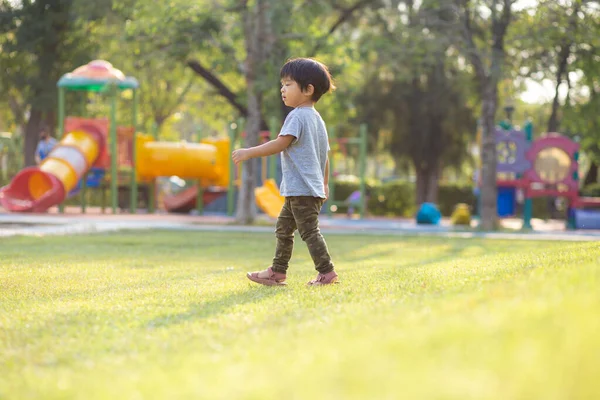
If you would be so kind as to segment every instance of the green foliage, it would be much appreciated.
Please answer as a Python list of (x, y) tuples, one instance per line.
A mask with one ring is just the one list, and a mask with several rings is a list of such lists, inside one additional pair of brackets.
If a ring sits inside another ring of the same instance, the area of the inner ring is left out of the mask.
[(371, 189), (373, 190), (367, 206), (368, 212), (373, 215), (380, 216), (390, 216), (411, 217), (416, 213), (415, 200), (415, 189), (414, 185), (406, 182), (396, 181), (382, 184)]
[[(369, 192), (367, 208), (370, 215), (379, 216), (412, 217), (416, 213), (415, 184), (403, 181), (393, 181), (384, 183), (370, 184), (367, 187)], [(439, 188), (438, 206), (443, 216), (450, 216), (456, 205), (460, 203), (467, 203), (474, 211), (476, 206), (476, 199), (473, 191), (473, 187), (469, 185), (441, 184)], [(335, 180), (335, 201), (340, 202), (346, 200), (350, 194), (360, 188), (358, 182), (348, 181), (341, 181)], [(347, 205), (339, 205), (338, 212), (344, 213), (347, 209)]]
[(600, 183), (596, 183), (585, 186), (581, 191), (581, 195), (587, 197), (600, 197)]
[(477, 204), (477, 199), (474, 193), (474, 189), (472, 185), (445, 184), (441, 184), (439, 188), (438, 200), (438, 206), (443, 216), (450, 216), (454, 210), (455, 206), (460, 203), (465, 203), (471, 208), (472, 212), (476, 210)]
[[(600, 160), (600, 119), (597, 112), (600, 103), (597, 82), (599, 78), (597, 49), (600, 44), (600, 11), (594, 2), (577, 1), (559, 2), (552, 0), (541, 0), (529, 8), (519, 13), (513, 29), (510, 30), (507, 42), (511, 46), (522, 51), (514, 51), (514, 57), (509, 58), (510, 68), (506, 72), (522, 85), (525, 77), (540, 83), (552, 83), (556, 91), (560, 85), (561, 93), (557, 100), (558, 131), (580, 141), (582, 148), (590, 158)], [(534, 118), (539, 115), (544, 115), (545, 121), (534, 125), (537, 132), (546, 132), (552, 107), (548, 103), (538, 107), (538, 111), (530, 114)], [(562, 76), (557, 75), (561, 62), (564, 62)], [(566, 98), (563, 98), (564, 89), (568, 89)]]
[(550, 212), (550, 204), (553, 200), (547, 197), (540, 197), (536, 198), (533, 198), (532, 201), (533, 218), (543, 219), (544, 220), (549, 219), (551, 215)]
[[(433, 0), (402, 7), (383, 7), (380, 13), (369, 14), (370, 27), (363, 30), (360, 40), (359, 55), (368, 62), (361, 71), (364, 83), (354, 99), (357, 110), (357, 120), (366, 122), (370, 129), (370, 148), (375, 149), (387, 149), (397, 160), (406, 159), (411, 161), (419, 182), (429, 182), (440, 168), (461, 165), (468, 157), (468, 143), (474, 139), (475, 129), (474, 104), (471, 100), (474, 89), (471, 77), (460, 65), (464, 62), (453, 48), (440, 24), (446, 21), (445, 9)], [(417, 194), (417, 199), (424, 200), (432, 194), (424, 192)], [(430, 186), (425, 184), (418, 188)]]

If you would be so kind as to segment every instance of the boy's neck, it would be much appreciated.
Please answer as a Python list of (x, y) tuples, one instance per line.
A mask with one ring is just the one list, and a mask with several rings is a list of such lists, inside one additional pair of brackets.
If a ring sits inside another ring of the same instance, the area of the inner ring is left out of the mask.
[(295, 108), (314, 108), (315, 102), (311, 101), (306, 101), (308, 102), (304, 102), (296, 106)]

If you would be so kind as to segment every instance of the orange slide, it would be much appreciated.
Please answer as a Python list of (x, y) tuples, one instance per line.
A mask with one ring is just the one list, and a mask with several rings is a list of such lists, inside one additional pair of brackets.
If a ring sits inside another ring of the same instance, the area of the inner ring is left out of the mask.
[(10, 184), (0, 189), (0, 203), (5, 209), (15, 212), (44, 212), (49, 208), (62, 202), (77, 183), (95, 163), (104, 147), (105, 137), (101, 123), (82, 122), (69, 131), (39, 166), (28, 167), (19, 172), (12, 180)]
[(266, 179), (262, 187), (257, 187), (255, 190), (255, 196), (257, 205), (268, 215), (273, 218), (277, 218), (284, 204), (284, 197), (280, 193), (275, 180), (271, 179)]

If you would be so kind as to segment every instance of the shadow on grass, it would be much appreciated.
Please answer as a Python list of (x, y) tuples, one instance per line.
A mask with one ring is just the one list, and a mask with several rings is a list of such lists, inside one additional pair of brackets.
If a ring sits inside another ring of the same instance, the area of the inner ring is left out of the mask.
[[(392, 264), (397, 268), (420, 268), (439, 263), (445, 262), (459, 257), (464, 260), (476, 257), (480, 257), (483, 254), (491, 254), (497, 252), (485, 245), (480, 243), (476, 244), (470, 242), (467, 246), (464, 242), (454, 241), (451, 242), (435, 243), (434, 246), (444, 245), (445, 249), (431, 252), (429, 247), (424, 247), (421, 254), (415, 256), (414, 250), (405, 252), (392, 249), (383, 250), (360, 256), (344, 255), (337, 258), (338, 263), (351, 265), (357, 263), (363, 263), (373, 260), (385, 260), (383, 259), (395, 260)], [(475, 249), (478, 251), (473, 254), (465, 255), (465, 251)], [(368, 245), (354, 249), (359, 252)], [(356, 268), (362, 268), (365, 266), (356, 264)], [(415, 246), (422, 247), (422, 243)]]
[(150, 328), (163, 327), (182, 323), (195, 320), (205, 319), (225, 313), (234, 307), (249, 303), (259, 303), (282, 292), (277, 288), (257, 286), (258, 287), (251, 287), (246, 290), (231, 293), (217, 299), (206, 302), (191, 304), (187, 312), (176, 314), (170, 314), (158, 317), (150, 321), (147, 325)]

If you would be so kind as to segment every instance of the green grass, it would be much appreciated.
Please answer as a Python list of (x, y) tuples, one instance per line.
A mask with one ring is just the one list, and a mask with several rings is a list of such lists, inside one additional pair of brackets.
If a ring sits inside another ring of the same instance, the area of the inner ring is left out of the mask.
[(591, 399), (600, 396), (600, 250), (598, 242), (576, 243), (329, 235), (327, 239), (343, 283), (332, 287), (308, 288), (303, 284), (315, 275), (306, 248), (298, 238), (286, 288), (259, 287), (246, 280), (244, 271), (262, 269), (272, 257), (274, 238), (267, 234), (188, 232), (135, 232), (92, 236), (0, 239), (0, 399), (181, 399), (561, 399)]

